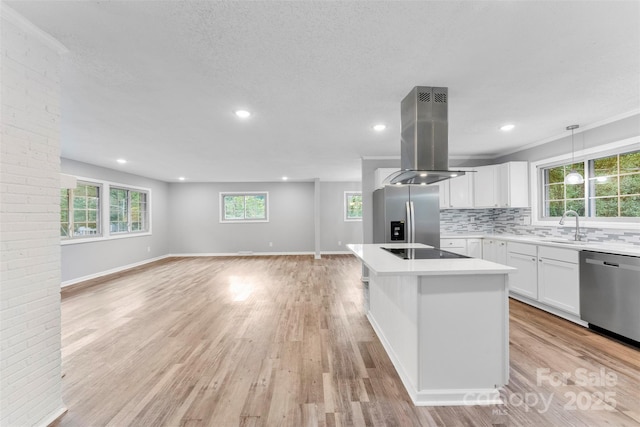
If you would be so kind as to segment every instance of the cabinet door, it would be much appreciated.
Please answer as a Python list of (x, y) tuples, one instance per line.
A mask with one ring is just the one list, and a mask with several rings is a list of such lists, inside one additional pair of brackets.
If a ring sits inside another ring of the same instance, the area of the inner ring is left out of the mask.
[(483, 247), (481, 239), (467, 239), (467, 256), (474, 258), (478, 258), (483, 259)]
[(467, 174), (462, 176), (449, 179), (448, 181), (449, 187), (449, 208), (473, 208), (473, 180), (471, 174)]
[(517, 268), (517, 271), (509, 274), (509, 289), (513, 292), (533, 299), (537, 299), (538, 295), (537, 268), (537, 258), (530, 255), (508, 252), (507, 255), (507, 265)]
[(524, 161), (519, 161), (500, 164), (496, 172), (497, 178), (498, 193), (496, 197), (497, 203), (500, 207), (529, 207), (529, 193), (528, 170), (528, 162)]
[(474, 189), (474, 207), (479, 208), (489, 208), (498, 207), (498, 203), (497, 199), (498, 193), (498, 165), (492, 165), (486, 166), (477, 167), (475, 173), (473, 173)]
[(496, 244), (495, 255), (495, 262), (499, 263), (500, 264), (507, 264), (507, 242), (503, 241), (496, 241), (495, 246)]
[(483, 239), (482, 244), (482, 258), (489, 261), (496, 262), (496, 247), (495, 240), (491, 239)]
[(442, 209), (446, 209), (450, 207), (449, 196), (449, 180), (444, 180), (432, 185), (437, 185), (439, 188), (439, 194), (440, 208)]
[(540, 301), (554, 307), (579, 316), (579, 265), (577, 264), (546, 258), (540, 258), (538, 265), (538, 278), (539, 300)]

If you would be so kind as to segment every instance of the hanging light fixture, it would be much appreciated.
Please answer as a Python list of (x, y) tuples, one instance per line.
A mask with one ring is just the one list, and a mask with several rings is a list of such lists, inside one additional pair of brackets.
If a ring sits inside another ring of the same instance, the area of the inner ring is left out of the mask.
[[(582, 184), (584, 181), (584, 177), (573, 168), (570, 173), (566, 175), (564, 180), (565, 184), (569, 184), (573, 185), (578, 184)], [(566, 127), (567, 130), (571, 130), (572, 148), (572, 167), (574, 163), (575, 150), (574, 143), (574, 130), (580, 126), (578, 125), (571, 125)]]

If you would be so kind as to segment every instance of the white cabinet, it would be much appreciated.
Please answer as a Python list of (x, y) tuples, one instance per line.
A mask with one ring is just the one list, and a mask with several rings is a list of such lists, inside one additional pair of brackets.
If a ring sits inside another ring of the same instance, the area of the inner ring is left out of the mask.
[[(449, 187), (449, 208), (473, 208), (473, 178), (472, 173), (467, 173), (465, 175), (449, 179), (448, 181)], [(464, 168), (460, 168), (460, 170), (464, 170)]]
[(488, 166), (482, 166), (474, 168), (477, 172), (473, 173), (474, 187), (474, 207), (479, 208), (493, 208), (499, 205), (498, 201), (499, 179), (500, 175), (499, 170), (501, 165), (490, 165)]
[(579, 317), (579, 253), (575, 250), (552, 247), (541, 245), (540, 246), (513, 242), (508, 242), (507, 265), (517, 268), (519, 271), (509, 274), (509, 287), (511, 292), (537, 301), (546, 305), (574, 315)]
[(440, 240), (440, 248), (442, 249), (462, 255), (467, 255), (467, 240), (463, 238), (446, 238)]
[(495, 176), (497, 185), (495, 202), (498, 207), (508, 208), (509, 207), (530, 207), (529, 197), (528, 162), (524, 161), (515, 161), (497, 165), (495, 172)]
[(483, 259), (482, 244), (482, 239), (467, 239), (466, 244), (467, 242), (467, 256), (474, 258), (478, 258)]
[(445, 180), (431, 185), (437, 185), (439, 188), (439, 192), (440, 208), (443, 209), (447, 209), (450, 207), (449, 204), (449, 180)]
[(538, 300), (544, 303), (575, 315), (579, 315), (579, 256), (578, 252), (574, 250), (540, 246), (538, 254)]
[(487, 260), (501, 264), (507, 264), (507, 246), (505, 241), (488, 238), (484, 238), (482, 244), (482, 255), (483, 259)]
[(536, 245), (508, 242), (507, 247), (507, 265), (517, 268), (517, 271), (509, 274), (509, 288), (512, 292), (534, 299), (538, 298), (537, 248)]

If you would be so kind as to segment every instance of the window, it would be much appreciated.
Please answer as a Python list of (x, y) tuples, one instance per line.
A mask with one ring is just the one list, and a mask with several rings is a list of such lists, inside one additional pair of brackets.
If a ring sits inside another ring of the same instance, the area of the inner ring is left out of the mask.
[[(567, 210), (573, 210), (590, 221), (611, 222), (637, 221), (640, 216), (640, 151), (636, 150), (632, 151), (627, 149), (617, 153), (603, 154), (593, 153), (583, 162), (572, 164), (562, 164), (544, 167), (540, 168), (542, 181), (541, 212), (540, 219), (560, 217)], [(584, 184), (564, 184), (564, 176), (574, 168), (585, 177)]]
[(110, 218), (109, 227), (110, 233), (131, 233), (148, 231), (147, 222), (147, 193), (145, 192), (131, 189), (111, 187), (109, 204)]
[(61, 189), (60, 208), (61, 217), (60, 226), (60, 234), (62, 239), (70, 239), (97, 236), (101, 234), (100, 219), (100, 205), (101, 185), (83, 182), (78, 182), (76, 189)]
[(99, 240), (115, 238), (123, 238), (131, 236), (151, 233), (150, 190), (86, 178), (77, 178), (77, 186), (73, 189), (62, 189), (60, 193), (60, 227), (61, 243), (66, 244), (80, 243), (89, 240)]
[(221, 222), (268, 222), (268, 192), (248, 192), (246, 193), (220, 193), (221, 205)]
[(362, 220), (362, 196), (361, 192), (348, 192), (348, 191), (344, 193), (345, 198), (344, 199), (345, 221), (358, 221)]

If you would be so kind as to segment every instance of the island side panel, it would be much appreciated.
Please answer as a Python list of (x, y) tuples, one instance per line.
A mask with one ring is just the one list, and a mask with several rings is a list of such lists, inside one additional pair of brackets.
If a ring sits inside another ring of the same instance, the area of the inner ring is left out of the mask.
[(369, 286), (369, 307), (368, 318), (394, 365), (405, 386), (409, 392), (417, 390), (418, 378), (418, 294), (419, 280), (418, 276), (379, 276), (371, 270)]
[(420, 280), (419, 305), (420, 332), (419, 339), (420, 369), (419, 376), (419, 390), (480, 390), (503, 386), (508, 382), (509, 347), (508, 334), (508, 302), (507, 275), (454, 276), (422, 276)]

